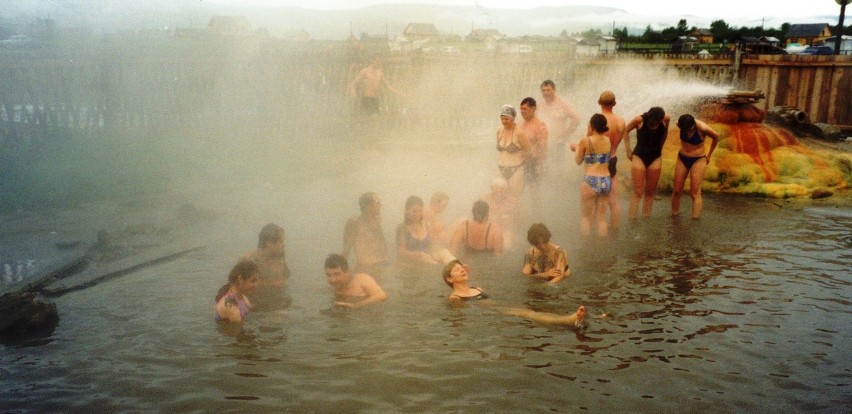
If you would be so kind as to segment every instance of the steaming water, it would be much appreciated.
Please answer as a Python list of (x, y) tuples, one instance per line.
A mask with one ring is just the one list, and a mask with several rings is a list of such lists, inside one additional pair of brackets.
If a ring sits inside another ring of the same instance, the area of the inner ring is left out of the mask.
[[(218, 218), (194, 229), (208, 245), (205, 250), (55, 299), (62, 322), (48, 339), (0, 346), (0, 412), (106, 412), (123, 411), (204, 412), (624, 412), (842, 412), (852, 402), (850, 352), (852, 213), (848, 203), (773, 201), (708, 195), (701, 221), (667, 218), (669, 198), (658, 199), (652, 219), (623, 230), (617, 241), (606, 244), (581, 240), (577, 231), (580, 167), (569, 166), (567, 178), (550, 184), (544, 216), (527, 215), (526, 222), (545, 221), (553, 231), (555, 242), (567, 248), (575, 275), (556, 288), (527, 282), (519, 274), (523, 252), (517, 248), (493, 263), (475, 265), (471, 278), (500, 302), (552, 312), (571, 312), (582, 302), (592, 313), (609, 312), (610, 319), (593, 320), (584, 332), (537, 324), (474, 305), (459, 310), (446, 307), (447, 289), (434, 269), (417, 272), (390, 269), (379, 279), (390, 295), (386, 304), (341, 316), (320, 314), (331, 303), (321, 266), (325, 255), (340, 248), (343, 221), (357, 211), (357, 195), (372, 189), (382, 196), (384, 227), (389, 240), (402, 215), (403, 200), (412, 193), (427, 197), (439, 188), (451, 194), (449, 221), (464, 214), (495, 173), (491, 130), (444, 136), (412, 134), (380, 140), (377, 149), (362, 149), (357, 140), (305, 139), (315, 150), (279, 152), (293, 143), (255, 137), (257, 168), (229, 174), (240, 161), (224, 157), (188, 169), (176, 188), (192, 183), (193, 191), (134, 200), (110, 200), (27, 216), (32, 229), (67, 231), (88, 239), (98, 228), (171, 218), (177, 206), (188, 200), (218, 213)], [(292, 306), (282, 311), (252, 314), (240, 333), (218, 328), (212, 318), (213, 297), (235, 259), (254, 244), (258, 229), (270, 220), (286, 227)]]

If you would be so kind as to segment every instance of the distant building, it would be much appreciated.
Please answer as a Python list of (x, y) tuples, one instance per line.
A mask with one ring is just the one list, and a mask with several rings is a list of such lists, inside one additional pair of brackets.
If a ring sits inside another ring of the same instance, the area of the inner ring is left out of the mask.
[(240, 16), (212, 16), (208, 24), (208, 29), (213, 35), (228, 36), (247, 36), (252, 34), (251, 25), (246, 17)]
[(804, 45), (811, 45), (823, 41), (831, 36), (830, 26), (825, 23), (818, 23), (816, 24), (791, 24), (786, 35), (786, 44), (797, 43)]
[(434, 24), (426, 23), (411, 23), (403, 30), (403, 36), (410, 41), (422, 40), (437, 41), (440, 39), (440, 34)]
[(607, 35), (601, 35), (597, 39), (599, 46), (599, 52), (605, 54), (614, 54), (617, 50), (617, 45), (618, 41), (615, 37)]
[(699, 43), (704, 44), (712, 44), (714, 40), (714, 37), (712, 33), (709, 29), (702, 29), (696, 28), (691, 31), (688, 35), (697, 39)]
[(779, 42), (780, 44), (780, 39), (774, 37), (768, 36), (763, 36), (757, 40), (761, 43), (765, 43), (769, 44), (773, 46), (778, 46)]
[(679, 36), (673, 40), (671, 48), (671, 53), (689, 53), (693, 52), (696, 48), (696, 46), (699, 42), (697, 38), (690, 36)]
[[(845, 55), (852, 55), (852, 36), (846, 35), (842, 35), (841, 38), (840, 54)], [(836, 37), (837, 36), (833, 36), (825, 40), (824, 44), (833, 48), (835, 47)]]
[(505, 36), (501, 34), (498, 30), (494, 29), (474, 29), (467, 37), (467, 41), (484, 42), (493, 42), (498, 41), (504, 38)]

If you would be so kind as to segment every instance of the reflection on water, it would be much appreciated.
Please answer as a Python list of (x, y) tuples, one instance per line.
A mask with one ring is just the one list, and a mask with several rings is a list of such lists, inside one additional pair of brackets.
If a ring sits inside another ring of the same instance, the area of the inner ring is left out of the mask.
[[(338, 247), (342, 223), (357, 210), (357, 197), (362, 191), (376, 190), (384, 197), (384, 228), (388, 233), (402, 217), (402, 202), (409, 194), (429, 195), (442, 183), (455, 183), (458, 176), (473, 177), (460, 188), (450, 187), (450, 219), (466, 215), (475, 195), (490, 182), (493, 159), (449, 154), (446, 162), (462, 166), (449, 172), (427, 168), (435, 154), (417, 140), (408, 145), (383, 143), (396, 162), (406, 164), (392, 183), (385, 180), (380, 158), (375, 155), (345, 171), (328, 171), (295, 183), (276, 176), (248, 184), (223, 181), (219, 192), (207, 192), (207, 205), (231, 205), (218, 199), (250, 194), (237, 212), (220, 209), (220, 219), (210, 228), (208, 249), (55, 299), (62, 319), (49, 341), (26, 347), (0, 345), (0, 411), (41, 412), (143, 411), (354, 412), (641, 412), (760, 412), (843, 411), (852, 397), (852, 368), (849, 361), (852, 248), (852, 210), (815, 201), (770, 203), (763, 200), (705, 195), (705, 213), (700, 221), (666, 217), (667, 198), (660, 200), (650, 220), (625, 226), (617, 241), (603, 242), (578, 238), (578, 176), (570, 175), (553, 198), (548, 217), (526, 217), (526, 222), (545, 221), (553, 231), (555, 242), (567, 249), (573, 273), (570, 279), (555, 287), (530, 282), (520, 274), (524, 245), (495, 261), (473, 265), (473, 281), (501, 303), (550, 312), (569, 313), (582, 303), (594, 314), (606, 312), (609, 318), (592, 320), (584, 331), (542, 325), (475, 305), (459, 308), (446, 306), (447, 289), (436, 270), (421, 271), (389, 267), (380, 279), (390, 300), (365, 312), (327, 313), (332, 298), (321, 269), (323, 257)], [(293, 274), (288, 290), (293, 302), (285, 309), (252, 314), (244, 327), (217, 325), (212, 318), (213, 297), (233, 260), (253, 245), (258, 228), (271, 220), (287, 228), (287, 250)], [(480, 142), (453, 144), (476, 151)], [(423, 170), (430, 172), (429, 183), (422, 182)]]

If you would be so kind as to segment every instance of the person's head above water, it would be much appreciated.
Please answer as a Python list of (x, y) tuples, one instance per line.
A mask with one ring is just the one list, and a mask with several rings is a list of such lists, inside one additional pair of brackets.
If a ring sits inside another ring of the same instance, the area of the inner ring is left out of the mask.
[(373, 192), (366, 192), (361, 195), (359, 199), (359, 204), (360, 210), (362, 214), (368, 213), (371, 207), (376, 207), (381, 204), (377, 194)]
[(413, 223), (418, 222), (423, 220), (423, 202), (421, 198), (417, 196), (410, 196), (405, 203), (404, 212), (404, 216), (406, 223)]
[(447, 286), (453, 287), (453, 283), (451, 280), (453, 275), (454, 269), (458, 274), (457, 266), (463, 269), (466, 267), (459, 259), (454, 259), (445, 265), (442, 270), (442, 279)]
[(616, 104), (616, 100), (615, 96), (613, 92), (609, 90), (604, 90), (600, 95), (598, 100), (598, 104), (602, 106), (613, 106)]
[(503, 117), (508, 117), (514, 120), (517, 114), (517, 113), (515, 109), (512, 105), (506, 104), (505, 104), (501, 106), (500, 112), (500, 116)]
[(532, 246), (536, 246), (542, 243), (548, 243), (553, 235), (548, 228), (542, 223), (535, 223), (529, 228), (527, 236), (528, 241)]
[(599, 133), (606, 133), (609, 129), (607, 125), (607, 120), (605, 116), (601, 114), (594, 114), (591, 118), (589, 124), (593, 130)]
[(488, 219), (489, 213), (489, 207), (488, 203), (482, 200), (478, 200), (473, 204), (472, 211), (472, 215), (475, 221), (480, 223), (484, 222)]
[(228, 276), (228, 283), (221, 287), (214, 300), (218, 302), (221, 298), (227, 294), (231, 287), (235, 287), (243, 294), (251, 293), (257, 285), (259, 278), (259, 274), (260, 270), (258, 266), (255, 262), (247, 260), (239, 260), (232, 268)]
[(651, 107), (649, 111), (643, 114), (643, 118), (648, 122), (653, 125), (658, 125), (664, 120), (665, 116), (665, 111), (660, 107)]
[(270, 223), (264, 226), (261, 230), (258, 236), (258, 248), (262, 248), (266, 247), (270, 243), (277, 243), (284, 238), (284, 229), (276, 224)]

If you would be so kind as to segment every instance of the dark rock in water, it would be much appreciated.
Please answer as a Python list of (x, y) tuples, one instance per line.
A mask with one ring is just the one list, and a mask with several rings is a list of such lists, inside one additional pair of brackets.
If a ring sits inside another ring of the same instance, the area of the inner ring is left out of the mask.
[(0, 334), (10, 333), (15, 334), (24, 334), (31, 331), (42, 331), (46, 328), (52, 328), (56, 326), (59, 319), (56, 304), (38, 299), (35, 293), (29, 292), (13, 292), (0, 297)]
[(811, 194), (811, 198), (814, 199), (826, 198), (832, 196), (833, 192), (829, 190), (821, 189), (816, 189), (818, 190), (814, 190)]

